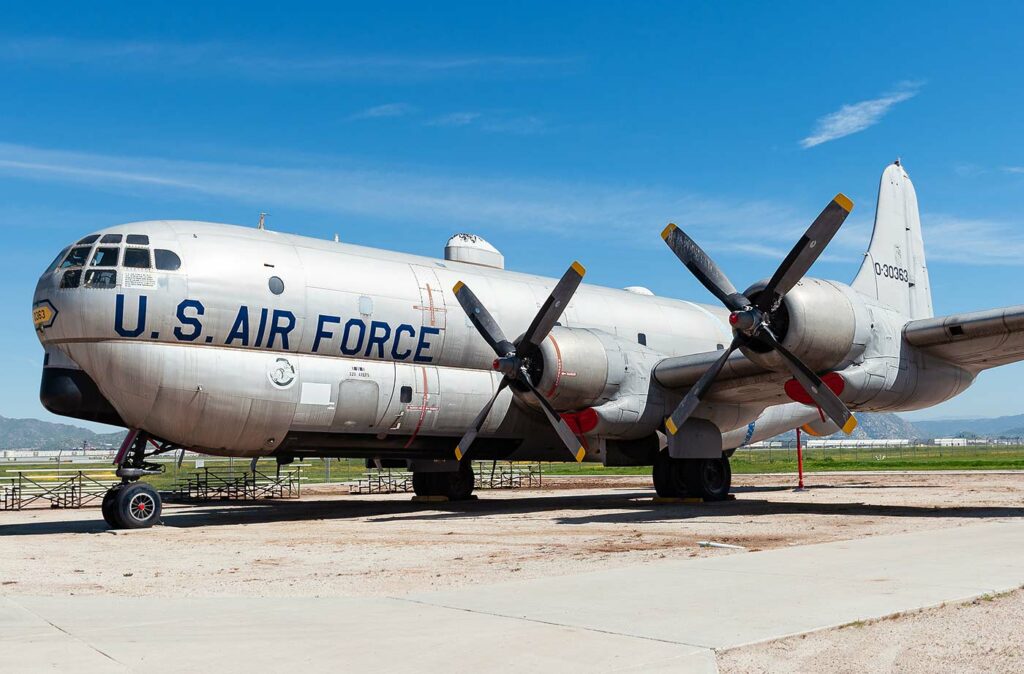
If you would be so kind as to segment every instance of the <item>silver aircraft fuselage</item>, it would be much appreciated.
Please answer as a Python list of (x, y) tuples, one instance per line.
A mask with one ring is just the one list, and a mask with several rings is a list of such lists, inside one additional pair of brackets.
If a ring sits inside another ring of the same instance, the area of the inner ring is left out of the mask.
[[(90, 417), (142, 429), (174, 443), (208, 453), (253, 456), (282, 452), (301, 435), (306, 450), (315, 447), (337, 455), (376, 456), (420, 449), (429, 454), (445, 456), (497, 386), (500, 375), (492, 370), (493, 355), (454, 299), (451, 288), (460, 280), (470, 285), (511, 335), (522, 332), (555, 283), (555, 279), (250, 228), (191, 221), (150, 221), (107, 228), (72, 249), (67, 262), (42, 274), (35, 293), (37, 331), (47, 354), (44, 370), (69, 376), (84, 372), (115, 413)], [(620, 350), (628, 372), (631, 358), (655, 362), (660, 358), (715, 350), (732, 338), (725, 309), (584, 284), (561, 318), (561, 326), (586, 329), (629, 346)], [(562, 457), (562, 451), (540, 416), (504, 391), (483, 428), (481, 455), (543, 456)], [(548, 394), (573, 377), (602, 376), (560, 368)], [(76, 259), (84, 262), (76, 284), (63, 280)], [(107, 248), (108, 268), (90, 264), (99, 248)], [(588, 460), (603, 460), (601, 446), (589, 450)]]

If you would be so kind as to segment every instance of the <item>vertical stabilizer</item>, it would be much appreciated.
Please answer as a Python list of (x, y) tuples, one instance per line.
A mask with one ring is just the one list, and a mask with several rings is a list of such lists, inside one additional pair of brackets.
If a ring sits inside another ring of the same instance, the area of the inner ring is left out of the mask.
[(874, 227), (870, 243), (860, 270), (851, 285), (854, 289), (895, 309), (910, 319), (928, 318), (934, 316), (916, 193), (914, 187), (907, 173), (898, 160), (886, 168), (881, 177)]

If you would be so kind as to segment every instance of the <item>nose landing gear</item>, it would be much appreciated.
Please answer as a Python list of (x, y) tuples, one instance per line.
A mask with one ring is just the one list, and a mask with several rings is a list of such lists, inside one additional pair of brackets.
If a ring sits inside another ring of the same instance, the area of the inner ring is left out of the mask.
[[(165, 466), (145, 460), (153, 456), (178, 449), (175, 445), (164, 442), (158, 443), (144, 431), (134, 430), (129, 432), (115, 460), (117, 467), (116, 474), (122, 479), (122, 483), (111, 488), (104, 496), (102, 503), (103, 518), (114, 529), (136, 529), (149, 527), (158, 522), (162, 511), (162, 501), (158, 492), (151, 485), (139, 481), (142, 476), (162, 473)], [(147, 453), (147, 449), (151, 443), (156, 448)]]

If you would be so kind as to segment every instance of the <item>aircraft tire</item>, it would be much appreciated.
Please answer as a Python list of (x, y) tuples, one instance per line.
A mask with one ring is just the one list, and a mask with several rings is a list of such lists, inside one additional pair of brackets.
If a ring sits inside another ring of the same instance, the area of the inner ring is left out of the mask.
[(475, 483), (475, 478), (474, 473), (470, 465), (461, 463), (458, 472), (439, 474), (447, 477), (447, 495), (451, 501), (467, 500), (471, 497)]
[(116, 485), (108, 490), (103, 497), (101, 509), (103, 518), (110, 527), (116, 529), (123, 528), (117, 517), (115, 510), (115, 505), (118, 492), (124, 485)]
[(412, 480), (414, 493), (418, 496), (435, 496), (442, 495), (439, 486), (439, 481), (437, 476), (444, 475), (443, 473), (421, 472), (414, 472)]
[(677, 498), (685, 496), (687, 492), (687, 484), (685, 470), (685, 461), (671, 458), (666, 451), (658, 453), (652, 469), (652, 478), (657, 495), (664, 498)]
[(691, 495), (700, 497), (707, 501), (718, 501), (727, 499), (731, 486), (731, 470), (729, 458), (724, 455), (720, 458), (712, 459), (687, 459), (684, 473), (688, 491)]
[(116, 528), (131, 529), (149, 528), (159, 521), (162, 509), (161, 499), (158, 492), (148, 484), (143, 481), (120, 487), (113, 502), (112, 510), (120, 525)]

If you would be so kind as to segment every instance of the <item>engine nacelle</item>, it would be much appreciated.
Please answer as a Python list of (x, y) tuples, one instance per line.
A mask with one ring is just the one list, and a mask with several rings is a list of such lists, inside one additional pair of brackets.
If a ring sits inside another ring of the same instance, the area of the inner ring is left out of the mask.
[[(786, 294), (779, 309), (772, 314), (771, 327), (784, 346), (812, 369), (818, 371), (843, 369), (863, 353), (870, 337), (871, 327), (867, 309), (853, 290), (841, 284), (805, 277)], [(780, 355), (767, 347), (752, 345), (740, 347), (746, 357), (768, 369), (785, 371), (786, 367)], [(766, 284), (762, 281), (744, 293), (753, 299)]]
[(636, 376), (649, 370), (663, 356), (637, 343), (628, 341), (598, 330), (556, 326), (540, 346), (540, 359), (535, 358), (531, 368), (531, 374), (538, 389), (558, 411), (571, 411), (601, 405), (625, 393), (648, 394), (647, 378)]

